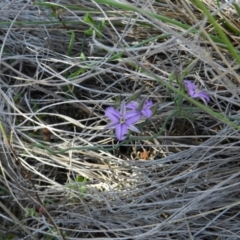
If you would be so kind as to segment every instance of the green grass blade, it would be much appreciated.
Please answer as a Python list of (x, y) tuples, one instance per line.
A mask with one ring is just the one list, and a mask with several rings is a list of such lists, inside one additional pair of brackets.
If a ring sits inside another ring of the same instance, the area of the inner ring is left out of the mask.
[[(161, 21), (175, 26), (185, 30), (190, 30), (189, 32), (194, 34), (197, 33), (199, 34), (199, 30), (196, 29), (189, 25), (185, 24), (182, 23), (178, 21), (164, 16), (146, 11), (139, 8), (137, 8), (131, 5), (127, 4), (120, 3), (112, 0), (95, 0), (95, 2), (105, 4), (107, 4), (114, 7), (129, 11), (137, 12), (147, 16)], [(213, 35), (209, 34), (209, 35), (214, 42), (216, 43), (225, 44), (225, 42), (221, 39)], [(204, 37), (204, 36), (200, 34), (200, 35)]]
[(227, 36), (226, 35), (218, 24), (215, 19), (206, 7), (202, 1), (198, 0), (193, 0), (190, 2), (193, 2), (198, 8), (202, 10), (205, 15), (208, 19), (211, 24), (212, 24), (216, 31), (219, 35), (220, 37), (224, 42), (227, 48), (232, 55), (238, 63), (239, 65), (240, 63), (240, 58), (239, 54), (231, 43)]
[(70, 36), (70, 41), (68, 47), (67, 55), (70, 56), (72, 55), (72, 50), (74, 45), (75, 39), (75, 32), (73, 31), (69, 31), (71, 35)]

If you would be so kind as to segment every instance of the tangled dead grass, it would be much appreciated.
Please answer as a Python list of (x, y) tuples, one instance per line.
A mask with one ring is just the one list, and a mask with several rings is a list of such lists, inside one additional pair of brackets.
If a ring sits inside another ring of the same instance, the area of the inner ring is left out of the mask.
[[(206, 20), (201, 12), (188, 1), (130, 1), (135, 8), (140, 8), (198, 28), (204, 35), (191, 32), (168, 22), (154, 19), (141, 13), (135, 13), (90, 1), (61, 0), (43, 5), (30, 0), (6, 1), (0, 2), (1, 60), (0, 78), (1, 144), (0, 233), (7, 239), (180, 239), (240, 239), (240, 192), (239, 131), (218, 120), (184, 100), (179, 114), (174, 114), (176, 106), (166, 86), (156, 81), (156, 76), (168, 83), (174, 71), (181, 74), (191, 62), (196, 62), (187, 78), (196, 82), (209, 93), (211, 100), (209, 107), (239, 123), (239, 67), (224, 46), (211, 40), (204, 33), (215, 34), (214, 29)], [(112, 131), (104, 130), (105, 125), (104, 110), (107, 106), (114, 105), (119, 96), (123, 99), (128, 99), (141, 88), (141, 99), (150, 98), (159, 107), (152, 120), (141, 124), (141, 134), (132, 137), (120, 146), (114, 139)], [(239, 29), (239, 20), (230, 1), (222, 5), (222, 11), (218, 12), (215, 1), (203, 1), (221, 22), (223, 16), (228, 19)], [(87, 10), (96, 24), (105, 19), (102, 29), (94, 32), (84, 19)], [(226, 30), (228, 36), (235, 45), (239, 44), (239, 37)], [(179, 84), (172, 82), (176, 89)], [(86, 30), (93, 34), (86, 35)]]

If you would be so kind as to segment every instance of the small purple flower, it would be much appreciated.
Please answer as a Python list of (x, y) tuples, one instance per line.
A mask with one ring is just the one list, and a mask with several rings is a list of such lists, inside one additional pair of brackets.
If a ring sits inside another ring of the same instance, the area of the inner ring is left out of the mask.
[(140, 106), (138, 102), (134, 101), (132, 101), (126, 105), (126, 108), (135, 111), (135, 113), (139, 115), (139, 119), (140, 118), (143, 116), (147, 118), (151, 118), (152, 114), (152, 112), (151, 108), (153, 104), (152, 101), (148, 100), (147, 99), (141, 109), (138, 109)]
[(127, 135), (129, 129), (131, 130), (139, 133), (140, 131), (132, 124), (134, 124), (140, 120), (139, 114), (138, 116), (135, 111), (131, 111), (127, 112), (125, 103), (124, 100), (121, 104), (121, 106), (120, 111), (119, 111), (112, 107), (108, 107), (105, 111), (105, 116), (107, 116), (110, 120), (112, 122), (105, 127), (106, 129), (115, 128), (116, 136), (119, 141), (126, 139), (126, 133)]
[(200, 98), (207, 106), (207, 102), (211, 101), (210, 100), (210, 98), (207, 93), (201, 90), (197, 89), (197, 86), (195, 84), (188, 80), (184, 80), (184, 84), (187, 90), (190, 97), (195, 98)]

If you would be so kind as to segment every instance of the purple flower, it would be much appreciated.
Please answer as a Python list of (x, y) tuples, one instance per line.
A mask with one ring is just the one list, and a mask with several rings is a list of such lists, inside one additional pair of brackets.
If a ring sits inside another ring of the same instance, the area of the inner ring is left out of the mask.
[(201, 90), (197, 89), (197, 86), (195, 84), (188, 80), (184, 80), (184, 84), (187, 90), (190, 97), (195, 98), (200, 98), (207, 106), (207, 102), (211, 101), (210, 100), (210, 98), (207, 93)]
[(140, 118), (143, 116), (147, 118), (151, 118), (152, 114), (152, 112), (151, 108), (153, 104), (152, 101), (148, 100), (146, 100), (143, 106), (142, 105), (142, 109), (139, 103), (135, 101), (132, 101), (126, 105), (126, 108), (129, 109), (133, 110), (135, 113), (139, 115), (139, 119)]
[(108, 107), (105, 111), (105, 116), (107, 116), (110, 120), (112, 122), (105, 127), (106, 129), (115, 128), (115, 130), (116, 136), (119, 141), (126, 139), (126, 133), (127, 135), (129, 129), (131, 130), (139, 133), (140, 131), (132, 124), (134, 124), (140, 120), (139, 114), (138, 116), (135, 111), (131, 111), (127, 112), (125, 103), (124, 100), (121, 104), (121, 106), (120, 111), (119, 111), (112, 107)]

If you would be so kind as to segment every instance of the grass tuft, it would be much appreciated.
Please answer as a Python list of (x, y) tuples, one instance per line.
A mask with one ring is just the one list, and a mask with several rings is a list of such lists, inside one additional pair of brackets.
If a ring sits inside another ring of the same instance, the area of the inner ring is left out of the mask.
[[(20, 239), (121, 239), (238, 239), (240, 235), (240, 202), (238, 198), (240, 194), (239, 151), (240, 138), (239, 57), (240, 12), (238, 1), (202, 1), (198, 0), (162, 1), (67, 0), (51, 1), (13, 1), (2, 0), (0, 4), (0, 113), (1, 151), (0, 160), (0, 236), (7, 240)], [(137, 123), (140, 133), (130, 132), (126, 140), (117, 142), (114, 131), (104, 128), (109, 123), (104, 114), (106, 108), (110, 106), (118, 108), (121, 102), (135, 100), (142, 104), (146, 98), (154, 102), (152, 118)], [(207, 105), (189, 96), (183, 84), (184, 79), (191, 81), (208, 94), (211, 100)]]

